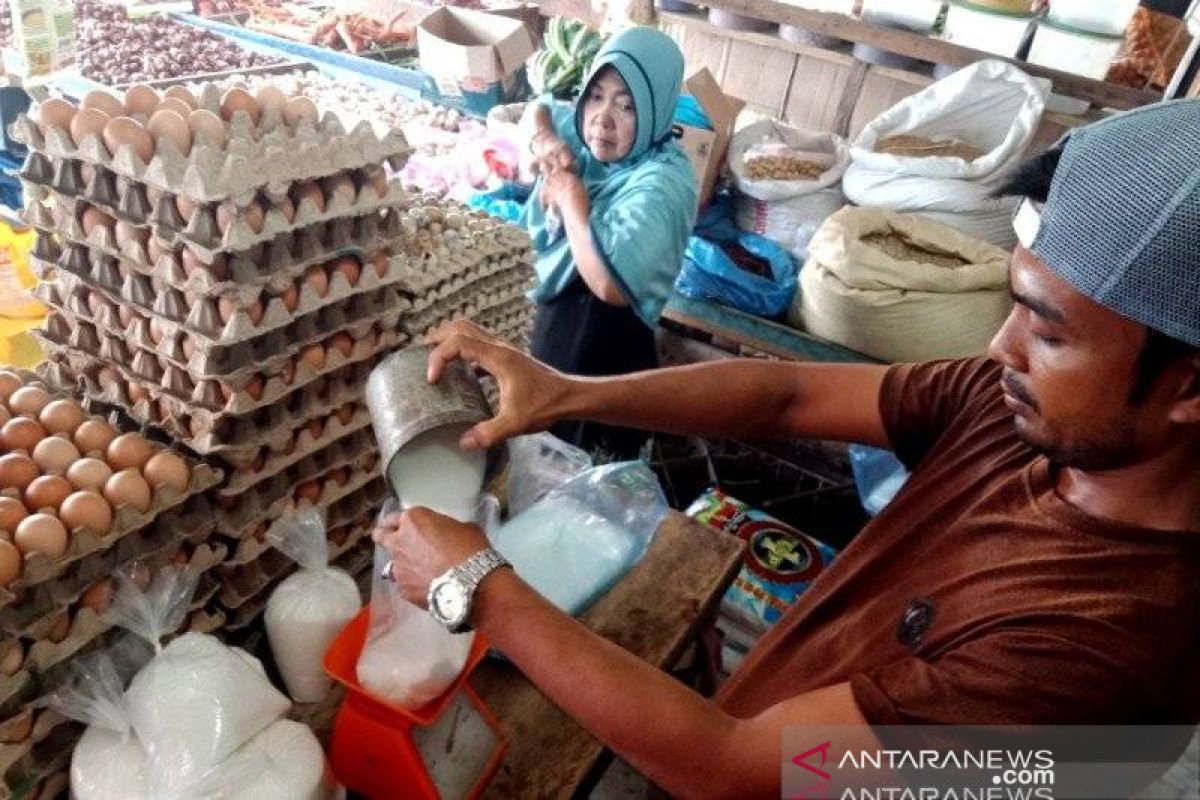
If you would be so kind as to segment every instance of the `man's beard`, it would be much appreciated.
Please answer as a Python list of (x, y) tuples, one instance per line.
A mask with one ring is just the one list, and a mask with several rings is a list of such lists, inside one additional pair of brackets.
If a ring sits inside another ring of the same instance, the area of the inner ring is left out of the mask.
[(1107, 437), (1066, 442), (1056, 439), (1049, 441), (1027, 435), (1018, 427), (1018, 435), (1028, 446), (1047, 457), (1052, 464), (1088, 472), (1108, 471), (1125, 466), (1134, 461), (1137, 450), (1132, 426), (1128, 418), (1123, 417), (1113, 422)]

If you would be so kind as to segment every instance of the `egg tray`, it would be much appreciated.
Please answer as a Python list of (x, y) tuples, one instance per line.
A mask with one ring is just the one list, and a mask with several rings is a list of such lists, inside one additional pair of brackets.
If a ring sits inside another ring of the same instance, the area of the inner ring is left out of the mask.
[[(331, 531), (360, 521), (373, 527), (375, 516), (388, 494), (386, 484), (380, 480), (370, 482), (330, 505), (326, 511), (326, 528)], [(253, 535), (244, 534), (239, 537), (221, 537), (229, 544), (230, 553), (222, 569), (248, 564), (262, 556), (271, 546)], [(346, 544), (336, 545), (330, 540), (329, 561), (333, 560), (345, 550)], [(264, 522), (272, 523), (279, 516), (254, 520), (251, 524), (256, 526)]]
[(402, 277), (403, 283), (412, 294), (419, 295), (437, 290), (445, 283), (464, 275), (496, 273), (508, 268), (523, 268), (532, 274), (535, 257), (531, 250), (496, 246), (489, 252), (476, 250), (469, 253), (455, 252), (443, 247), (413, 247), (402, 240), (397, 243), (400, 253), (409, 259), (409, 270)]
[(85, 406), (107, 412), (118, 411), (155, 430), (162, 430), (186, 444), (192, 449), (209, 456), (218, 456), (238, 469), (252, 464), (263, 446), (279, 451), (285, 449), (293, 437), (297, 420), (329, 414), (347, 402), (361, 401), (364, 384), (370, 372), (384, 354), (380, 353), (363, 362), (349, 365), (327, 375), (281, 402), (242, 418), (226, 418), (200, 435), (192, 437), (187, 420), (173, 417), (163, 419), (149, 416), (150, 404), (140, 403), (131, 408), (123, 401), (114, 401), (102, 395), (94, 375), (79, 371), (69, 363), (53, 362), (47, 367), (62, 377), (80, 381), (86, 395)]
[(510, 257), (488, 259), (480, 264), (442, 281), (431, 288), (413, 292), (411, 313), (419, 313), (440, 302), (477, 289), (490, 289), (503, 284), (506, 281), (533, 281), (534, 271)]
[[(37, 714), (30, 737), (20, 744), (0, 746), (0, 774), (3, 778), (0, 798), (32, 797), (25, 793), (25, 787), (32, 785), (51, 775), (67, 768), (72, 751), (85, 729), (81, 723), (66, 720), (55, 712), (45, 708)], [(20, 718), (9, 723), (19, 725), (28, 724), (24, 719)], [(22, 713), (32, 716), (32, 710)]]
[[(237, 540), (249, 536), (254, 525), (265, 519), (274, 519), (300, 509), (293, 496), (296, 485), (286, 471), (259, 484), (250, 491), (238, 496), (237, 502), (227, 509), (217, 508), (217, 532)], [(327, 507), (358, 490), (383, 474), (373, 441), (371, 449), (354, 454), (340, 454), (346, 457), (330, 461), (323, 472), (312, 475), (304, 480), (321, 480), (321, 494), (312, 504), (323, 507)], [(347, 466), (351, 472), (345, 485), (337, 485), (330, 473)]]
[[(258, 566), (257, 577), (263, 581), (249, 596), (237, 598), (237, 605), (231, 608), (224, 606), (224, 593), (217, 598), (228, 619), (224, 629), (234, 634), (257, 622), (265, 610), (273, 590), (297, 569), (297, 565), (275, 550), (270, 550), (254, 563)], [(373, 553), (374, 546), (369, 536), (370, 527), (361, 528), (356, 538), (347, 542), (330, 562), (331, 566), (341, 569), (354, 577), (365, 568), (369, 569), (372, 559), (367, 553)], [(283, 558), (281, 563), (273, 554), (278, 554)]]
[[(238, 111), (226, 126), (228, 142), (225, 148), (214, 147), (204, 138), (197, 139), (186, 158), (166, 137), (157, 138), (156, 151), (147, 164), (128, 144), (119, 148), (111, 154), (98, 134), (90, 134), (77, 147), (68, 132), (54, 126), (43, 133), (33, 119), (39, 112), (40, 104), (17, 118), (10, 128), (11, 136), (30, 150), (51, 158), (71, 158), (109, 169), (118, 175), (204, 202), (230, 200), (245, 206), (260, 189), (275, 190), (292, 182), (312, 179), (386, 162), (398, 172), (412, 151), (400, 130), (392, 129), (378, 137), (369, 122), (363, 121), (347, 131), (335, 114), (326, 111), (315, 124), (305, 122), (290, 130), (273, 108), (265, 110), (259, 126), (261, 133), (255, 131), (248, 114)], [(209, 83), (200, 93), (199, 107), (219, 114), (220, 102), (219, 89)]]
[[(391, 270), (381, 279), (373, 269), (364, 270), (355, 286), (351, 286), (339, 271), (330, 279), (327, 293), (320, 297), (313, 287), (306, 284), (300, 289), (296, 310), (288, 311), (281, 298), (272, 297), (264, 305), (262, 317), (255, 326), (244, 308), (239, 309), (226, 321), (221, 320), (216, 297), (197, 298), (192, 305), (181, 291), (162, 285), (157, 292), (151, 277), (132, 271), (123, 277), (116, 263), (102, 261), (94, 272), (90, 260), (86, 265), (78, 255), (70, 255), (73, 263), (58, 272), (62, 280), (69, 278), (101, 293), (109, 302), (127, 305), (143, 314), (156, 317), (169, 337), (181, 332), (192, 334), (198, 350), (246, 341), (291, 324), (298, 318), (340, 303), (348, 298), (367, 296), (386, 292), (397, 298), (398, 307), (405, 307), (398, 283), (402, 277), (402, 269)], [(39, 258), (42, 262), (36, 267), (43, 272), (61, 264)]]
[(456, 308), (476, 301), (476, 305), (492, 305), (500, 298), (508, 299), (515, 296), (523, 296), (536, 286), (532, 275), (522, 270), (508, 270), (475, 280), (469, 280), (464, 277), (444, 284), (440, 289), (415, 296), (411, 302), (409, 317), (419, 317), (428, 312), (447, 307)]
[(404, 318), (402, 324), (405, 331), (412, 338), (444, 321), (462, 318), (472, 319), (501, 312), (512, 313), (530, 304), (524, 288), (517, 286), (512, 288), (497, 290), (481, 297), (477, 295), (472, 300), (465, 300), (466, 295), (458, 302), (443, 302), (419, 314), (414, 314)]
[(71, 227), (62, 223), (68, 219), (81, 220), (84, 210), (94, 207), (119, 220), (128, 222), (169, 248), (188, 247), (204, 264), (211, 264), (223, 254), (247, 252), (284, 234), (327, 223), (371, 215), (380, 216), (385, 210), (405, 207), (407, 196), (399, 182), (389, 182), (381, 195), (365, 177), (355, 186), (353, 198), (339, 192), (325, 198), (322, 209), (308, 196), (294, 206), (294, 215), (290, 222), (276, 204), (268, 205), (258, 232), (251, 228), (244, 213), (239, 209), (225, 231), (219, 229), (215, 206), (199, 205), (188, 221), (182, 218), (171, 195), (161, 195), (152, 211), (144, 210), (149, 201), (135, 184), (119, 195), (114, 181), (95, 175), (91, 185), (97, 189), (82, 196), (64, 192), (28, 177), (36, 160), (36, 155), (27, 162), (22, 174), (30, 218), (45, 222), (46, 217), (35, 209), (50, 206), (52, 215), (68, 235), (121, 254), (141, 264), (150, 259), (144, 242), (131, 241), (122, 249), (108, 225), (94, 227), (90, 236), (85, 234), (81, 223)]
[(34, 638), (30, 626), (48, 616), (53, 615), (78, 601), (98, 581), (110, 575), (121, 565), (168, 549), (173, 552), (182, 544), (201, 544), (215, 531), (215, 516), (207, 492), (190, 496), (184, 504), (162, 514), (150, 525), (135, 533), (124, 537), (108, 550), (75, 562), (56, 580), (29, 587), (19, 601), (0, 609), (0, 632)]
[[(311, 343), (322, 346), (324, 362), (320, 370), (315, 370), (296, 352), (289, 350), (258, 365), (262, 372), (246, 366), (233, 375), (198, 379), (160, 353), (133, 345), (122, 335), (106, 333), (101, 339), (93, 323), (86, 321), (69, 321), (76, 315), (55, 302), (46, 302), (52, 309), (43, 328), (33, 331), (49, 350), (66, 352), (69, 359), (79, 355), (79, 360), (101, 362), (118, 372), (124, 385), (119, 387), (97, 377), (101, 394), (111, 394), (113, 401), (134, 404), (156, 402), (166, 405), (173, 414), (200, 417), (208, 428), (225, 418), (245, 416), (274, 405), (284, 398), (302, 390), (322, 377), (350, 364), (358, 363), (407, 343), (409, 335), (396, 329), (400, 314), (383, 314), (384, 320), (363, 319), (335, 329), (351, 338), (351, 349), (348, 357), (337, 347), (323, 345), (333, 334), (323, 334)], [(259, 396), (253, 397), (246, 386), (256, 375), (264, 379)], [(131, 400), (128, 387), (132, 383), (141, 388), (151, 399)], [(295, 360), (294, 373), (290, 382), (283, 381), (282, 370), (287, 360)], [(46, 282), (40, 294), (50, 300), (55, 286)], [(311, 344), (302, 340), (295, 348), (299, 351)], [(334, 325), (339, 315), (330, 314)], [(223, 385), (233, 394), (227, 397)]]

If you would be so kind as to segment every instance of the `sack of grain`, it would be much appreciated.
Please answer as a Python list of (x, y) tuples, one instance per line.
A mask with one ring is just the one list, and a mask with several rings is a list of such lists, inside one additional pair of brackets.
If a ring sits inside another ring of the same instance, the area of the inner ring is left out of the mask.
[(850, 147), (851, 162), (842, 180), (846, 198), (858, 205), (922, 215), (1007, 249), (1016, 244), (1010, 221), (1018, 199), (992, 197), (992, 193), (1023, 159), (1041, 120), (1048, 88), (1009, 63), (990, 58), (958, 71), (894, 105), (866, 126)]
[(801, 264), (805, 258), (809, 240), (823, 221), (845, 203), (839, 183), (849, 163), (849, 152), (843, 139), (833, 134), (810, 132), (765, 119), (750, 125), (735, 134), (729, 148), (729, 164), (735, 180), (736, 223), (742, 230), (763, 236), (783, 245)]
[(1008, 255), (1004, 250), (917, 215), (907, 215), (875, 209), (846, 207), (831, 217), (812, 239), (809, 259), (801, 271), (800, 289), (789, 316), (790, 324), (883, 361), (902, 362), (982, 355), (1012, 306), (1008, 288)]

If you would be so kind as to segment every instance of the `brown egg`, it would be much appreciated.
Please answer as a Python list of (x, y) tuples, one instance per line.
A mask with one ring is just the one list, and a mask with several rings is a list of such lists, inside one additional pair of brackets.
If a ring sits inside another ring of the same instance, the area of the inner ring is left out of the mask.
[(312, 288), (315, 293), (320, 297), (324, 297), (328, 294), (329, 286), (329, 278), (322, 265), (312, 265), (305, 272), (303, 278), (304, 284)]
[(82, 458), (69, 466), (66, 475), (69, 482), (78, 490), (102, 491), (105, 484), (113, 473), (112, 469), (102, 460), (95, 458)]
[(250, 305), (246, 307), (246, 312), (252, 325), (256, 327), (261, 323), (265, 314), (265, 310), (261, 300), (255, 299)]
[(9, 409), (15, 414), (23, 414), (35, 417), (50, 403), (52, 397), (44, 390), (35, 386), (24, 386), (17, 390), (9, 397), (8, 404)]
[(390, 256), (385, 252), (380, 252), (373, 257), (372, 261), (376, 274), (380, 279), (385, 278), (390, 268)]
[(151, 488), (136, 468), (131, 467), (114, 473), (106, 483), (103, 492), (105, 499), (117, 510), (127, 506), (132, 507), (144, 513), (150, 509), (152, 498)]
[(40, 441), (32, 451), (32, 458), (44, 474), (51, 475), (64, 475), (71, 465), (80, 459), (80, 453), (74, 444), (68, 439), (61, 436), (50, 436)]
[[(111, 579), (105, 578), (91, 587), (82, 597), (80, 602), (82, 607), (89, 609), (98, 615), (104, 614), (110, 607), (115, 592)], [(103, 498), (98, 498), (103, 502)]]
[(98, 318), (104, 309), (112, 309), (113, 304), (98, 291), (87, 291), (87, 306), (93, 319)]
[(181, 345), (185, 361), (190, 361), (193, 357), (197, 349), (194, 341), (189, 335), (184, 335)]
[(261, 233), (265, 218), (262, 207), (257, 200), (253, 200), (246, 206), (239, 209), (230, 202), (221, 203), (217, 210), (217, 220), (219, 229), (224, 233), (240, 218), (251, 231), (256, 234)]
[(256, 541), (260, 543), (265, 543), (267, 538), (267, 533), (269, 529), (269, 523), (266, 521), (262, 521), (251, 530), (251, 537)]
[(349, 483), (351, 475), (349, 468), (343, 466), (332, 472), (331, 475), (332, 480), (340, 487), (344, 487)]
[(124, 110), (130, 114), (140, 114), (149, 118), (155, 111), (160, 103), (160, 99), (156, 90), (144, 84), (138, 84), (129, 88), (125, 93)]
[(41, 553), (51, 558), (61, 557), (66, 551), (68, 538), (67, 530), (57, 517), (43, 513), (34, 513), (22, 520), (14, 534), (13, 541), (22, 554)]
[(31, 454), (39, 443), (45, 438), (46, 432), (42, 425), (36, 420), (24, 416), (11, 418), (0, 430), (0, 440), (5, 450), (21, 450)]
[(330, 338), (328, 348), (335, 348), (341, 353), (344, 358), (351, 358), (354, 346), (354, 340), (347, 334), (343, 332), (339, 332)]
[(22, 387), (23, 383), (19, 375), (9, 370), (0, 370), (0, 401), (7, 403), (12, 394)]
[(126, 382), (125, 388), (130, 402), (135, 405), (141, 401), (150, 399), (150, 395), (149, 390), (139, 382), (131, 381)]
[(115, 156), (121, 148), (127, 146), (132, 147), (134, 151), (143, 162), (149, 162), (154, 155), (155, 150), (153, 138), (143, 125), (130, 117), (119, 116), (112, 119), (106, 124), (103, 133), (104, 142), (110, 153)]
[(70, 532), (84, 527), (102, 536), (111, 530), (113, 519), (113, 508), (98, 492), (89, 491), (77, 491), (71, 494), (62, 501), (59, 513), (60, 518)]
[(350, 204), (354, 202), (356, 193), (353, 181), (349, 175), (344, 173), (330, 177), (327, 181), (327, 196), (330, 203), (336, 199), (345, 204)]
[(11, 535), (19, 524), (28, 514), (23, 502), (17, 498), (6, 496), (0, 496), (0, 531), (6, 532)]
[(80, 106), (85, 109), (97, 109), (111, 117), (118, 117), (125, 113), (125, 105), (113, 95), (103, 90), (93, 90), (85, 95)]
[(81, 146), (85, 139), (93, 135), (102, 137), (105, 128), (111, 117), (98, 109), (90, 108), (84, 108), (77, 112), (70, 124), (70, 131), (71, 137), (76, 146)]
[(261, 108), (264, 112), (270, 109), (276, 109), (282, 118), (283, 109), (286, 105), (288, 99), (286, 94), (277, 87), (268, 84), (260, 87), (255, 94), (255, 98)]
[(155, 140), (167, 139), (184, 157), (190, 154), (193, 138), (192, 130), (187, 121), (184, 117), (172, 110), (158, 110), (150, 118), (147, 125), (147, 130)]
[(157, 345), (166, 337), (167, 333), (166, 329), (161, 321), (156, 318), (151, 318), (148, 328), (149, 338)]
[(238, 295), (233, 293), (222, 294), (218, 299), (218, 312), (223, 322), (229, 322), (242, 308), (240, 299)]
[[(21, 553), (15, 545), (5, 540), (0, 540), (0, 586), (8, 586), (20, 577), (23, 561)], [(14, 639), (6, 652), (6, 657), (3, 667), (5, 676), (10, 676), (16, 673), (24, 659), (23, 649), (19, 641)], [(7, 656), (15, 652), (17, 661), (16, 666), (9, 671), (10, 664)]]
[(197, 202), (191, 198), (183, 195), (178, 195), (175, 199), (175, 204), (178, 212), (186, 224), (192, 217), (196, 211), (202, 204)]
[(262, 399), (264, 387), (264, 381), (263, 376), (259, 373), (255, 373), (249, 380), (243, 388), (243, 390), (252, 400), (257, 401)]
[(75, 114), (75, 108), (68, 102), (60, 98), (51, 98), (42, 102), (38, 107), (38, 116), (37, 121), (44, 134), (50, 127), (58, 128), (65, 132), (69, 132), (70, 126)]
[(294, 312), (298, 306), (299, 298), (299, 293), (294, 284), (277, 297), (281, 300), (288, 312)]
[(296, 364), (292, 359), (288, 359), (283, 364), (276, 376), (287, 386), (292, 385), (295, 377)]
[(14, 488), (23, 492), (34, 479), (38, 477), (39, 473), (38, 469), (32, 458), (21, 453), (11, 453), (0, 457), (0, 488)]
[(193, 110), (198, 108), (198, 102), (194, 94), (188, 89), (182, 85), (178, 85), (167, 88), (164, 92), (164, 103), (173, 99), (186, 105), (189, 110)]
[(262, 110), (258, 102), (246, 90), (239, 88), (231, 88), (222, 96), (221, 115), (224, 120), (231, 121), (235, 113), (244, 112), (248, 115), (253, 125), (257, 126), (261, 118)]
[(81, 223), (85, 236), (90, 236), (93, 230), (98, 227), (105, 227), (111, 229), (116, 221), (110, 216), (92, 206), (88, 206), (84, 211), (81, 217)]
[(118, 387), (123, 390), (124, 388), (124, 380), (116, 369), (109, 367), (103, 367), (98, 373), (97, 378), (101, 388), (106, 391), (114, 387)]
[(352, 422), (356, 409), (354, 402), (348, 402), (339, 407), (334, 413), (343, 426), (348, 425)]
[(313, 372), (319, 372), (324, 369), (326, 361), (326, 355), (324, 347), (319, 344), (314, 344), (306, 347), (300, 352), (299, 357), (302, 362)]
[[(24, 661), (25, 657), (24, 646), (17, 637), (7, 637), (0, 645), (0, 674), (9, 677), (17, 673)], [(20, 564), (18, 563), (18, 573)]]
[(305, 425), (304, 429), (310, 436), (314, 440), (318, 440), (324, 435), (325, 429), (325, 419), (322, 417), (317, 417), (309, 420)]
[(305, 97), (292, 97), (285, 104), (283, 108), (283, 118), (287, 125), (294, 127), (304, 122), (308, 122), (314, 124), (318, 121), (319, 113), (317, 108), (313, 101)]
[(190, 481), (190, 470), (186, 462), (178, 455), (168, 451), (163, 451), (154, 455), (147, 463), (143, 470), (144, 475), (149, 484), (156, 489), (163, 486), (168, 487), (181, 494), (186, 491)]
[(326, 205), (325, 196), (319, 185), (312, 181), (307, 181), (296, 184), (294, 188), (295, 194), (294, 200), (297, 210), (306, 200), (310, 200), (315, 206), (318, 213), (324, 213)]
[(307, 501), (314, 504), (318, 502), (322, 493), (322, 487), (320, 481), (312, 480), (300, 484), (296, 489), (294, 493), (294, 497), (297, 503), (301, 503)]
[(11, 413), (6, 406), (0, 404), (0, 428), (9, 421), (12, 417)]
[(39, 415), (39, 419), (48, 433), (53, 434), (72, 434), (77, 430), (84, 420), (86, 415), (83, 409), (77, 402), (67, 399), (59, 399), (52, 401), (45, 406)]
[(73, 438), (74, 442), (82, 454), (86, 454), (98, 451), (103, 454), (116, 436), (116, 430), (105, 421), (98, 419), (89, 419), (81, 423), (74, 433)]
[(140, 434), (130, 432), (116, 437), (110, 444), (106, 452), (106, 460), (113, 470), (119, 472), (130, 468), (141, 469), (154, 454), (153, 446)]
[(379, 198), (385, 197), (388, 190), (388, 179), (385, 171), (381, 166), (367, 169), (366, 176), (367, 180), (374, 190)]
[(58, 475), (44, 475), (33, 480), (24, 492), (25, 506), (32, 512), (45, 509), (57, 510), (64, 500), (71, 495), (74, 490), (71, 484), (64, 478)]
[(127, 328), (135, 318), (141, 318), (140, 314), (128, 306), (120, 305), (117, 310), (119, 320), (122, 326)]
[(351, 287), (356, 286), (359, 280), (361, 272), (358, 261), (352, 257), (347, 256), (340, 258), (334, 262), (333, 269), (337, 272), (341, 273)]
[(191, 112), (188, 117), (188, 122), (193, 134), (194, 143), (206, 142), (217, 149), (224, 149), (227, 142), (227, 135), (224, 124), (216, 115), (207, 110), (199, 109)]

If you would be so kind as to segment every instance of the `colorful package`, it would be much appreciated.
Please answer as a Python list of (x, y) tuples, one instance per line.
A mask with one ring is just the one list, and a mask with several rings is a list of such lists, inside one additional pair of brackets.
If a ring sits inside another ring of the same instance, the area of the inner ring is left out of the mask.
[(717, 487), (705, 491), (687, 510), (688, 515), (708, 526), (740, 537), (748, 543), (743, 567), (722, 600), (721, 616), (742, 629), (741, 633), (754, 640), (774, 624), (832, 561), (837, 553), (835, 549), (724, 493)]

